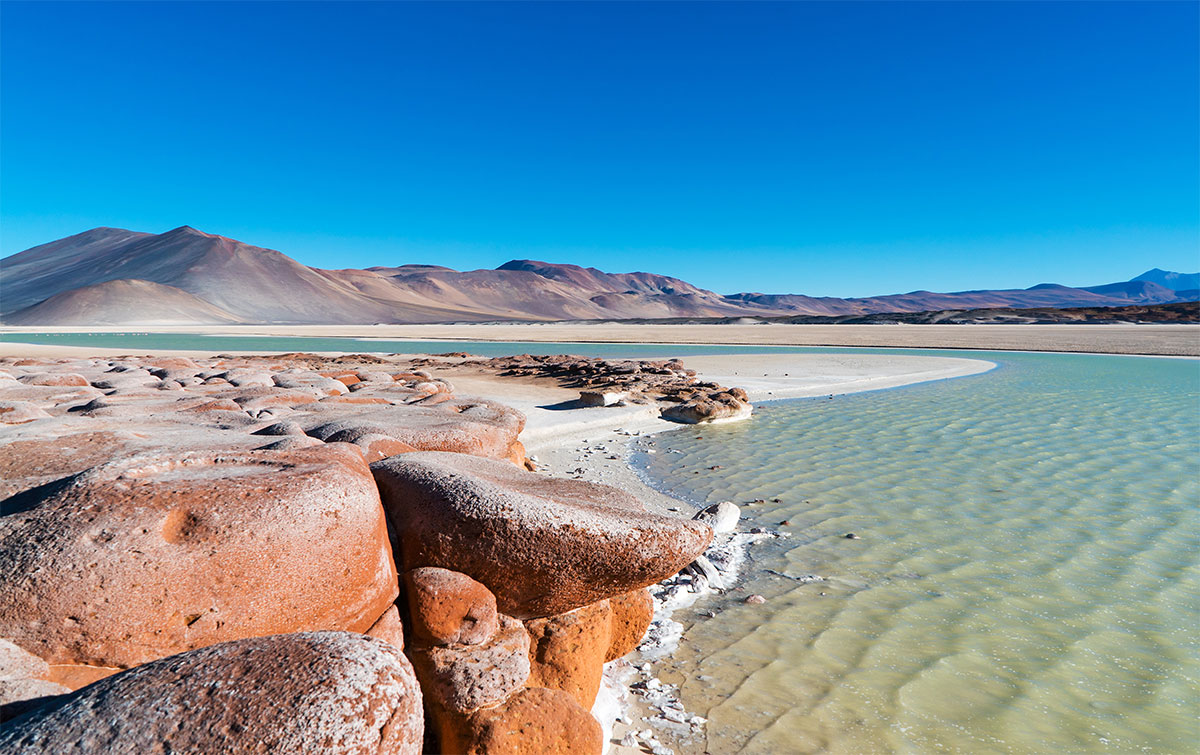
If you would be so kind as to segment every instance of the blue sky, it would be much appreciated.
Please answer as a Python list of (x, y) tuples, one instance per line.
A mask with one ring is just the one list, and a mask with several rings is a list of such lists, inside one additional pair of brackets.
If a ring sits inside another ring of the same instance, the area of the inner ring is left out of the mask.
[(101, 225), (159, 232), (184, 224), (283, 251), (307, 264), (331, 268), (421, 262), (472, 270), (523, 257), (671, 274), (720, 292), (763, 291), (845, 296), (1058, 283), (1086, 285), (1125, 279), (1154, 266), (1191, 272), (1200, 267), (1200, 100), (1197, 3), (551, 3), (2, 3), (0, 10), (0, 255)]

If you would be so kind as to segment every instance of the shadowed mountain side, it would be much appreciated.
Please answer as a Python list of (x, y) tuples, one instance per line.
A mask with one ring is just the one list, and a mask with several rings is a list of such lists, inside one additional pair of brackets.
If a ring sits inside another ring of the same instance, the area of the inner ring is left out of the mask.
[[(436, 265), (412, 264), (326, 271), (308, 267), (279, 252), (183, 226), (159, 235), (102, 227), (27, 250), (0, 261), (0, 311), (8, 324), (40, 325), (97, 324), (148, 324), (152, 322), (325, 324), (420, 323), (502, 320), (534, 321), (861, 315), (992, 308), (1067, 307), (1106, 307), (1167, 303), (1184, 298), (1152, 280), (1138, 280), (1081, 289), (1045, 283), (1025, 290), (988, 290), (945, 293), (918, 291), (896, 295), (849, 299), (754, 293), (721, 295), (668, 276), (642, 272), (614, 274), (575, 265), (515, 259), (494, 270), (459, 271)], [(1183, 274), (1149, 271), (1164, 280), (1191, 280)], [(129, 286), (97, 286), (120, 280)]]
[(14, 325), (53, 323), (63, 325), (210, 324), (241, 323), (238, 318), (189, 293), (173, 287), (142, 280), (114, 280), (75, 289), (55, 295), (44, 301), (6, 316), (5, 321)]

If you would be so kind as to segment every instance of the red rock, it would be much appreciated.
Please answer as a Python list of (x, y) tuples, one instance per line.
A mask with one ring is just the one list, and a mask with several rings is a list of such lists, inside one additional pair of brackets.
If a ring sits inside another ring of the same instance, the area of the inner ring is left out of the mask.
[(255, 447), (256, 450), (288, 451), (324, 445), (322, 441), (306, 436), (302, 436), (286, 435), (278, 439), (260, 446)]
[(387, 405), (393, 403), (384, 397), (373, 396), (344, 395), (346, 396), (333, 396), (322, 399), (322, 403), (331, 404), (374, 405)]
[(479, 711), (455, 727), (438, 727), (440, 752), (474, 755), (599, 755), (603, 749), (603, 734), (599, 723), (568, 694), (561, 691), (535, 687), (522, 690), (502, 705)]
[(604, 664), (610, 647), (612, 612), (607, 599), (560, 615), (526, 621), (526, 628), (531, 638), (530, 653), (531, 667), (529, 686), (561, 690), (570, 693), (584, 709), (590, 710), (600, 687)]
[(464, 574), (440, 568), (425, 567), (406, 572), (404, 576), (405, 592), (410, 610), (412, 632), (420, 642), (437, 645), (474, 645), (486, 642), (498, 631), (499, 623), (495, 598), (485, 586)]
[(383, 515), (371, 477), (357, 449), (328, 445), (296, 451), (199, 452), (143, 454), (103, 465), (3, 501), (4, 516), (0, 518), (0, 635), (53, 664), (129, 667), (177, 652), (238, 638), (312, 629), (367, 630), (397, 595), (398, 587)]
[(397, 607), (393, 604), (379, 617), (364, 634), (390, 643), (400, 650), (404, 650), (404, 631)]
[(228, 642), (158, 660), (101, 681), (41, 707), (0, 728), (0, 751), (19, 753), (140, 753), (163, 752), (220, 753), (335, 753), (349, 755), (414, 755), (421, 751), (424, 727), (419, 688), (404, 654), (386, 642), (345, 632), (315, 632), (279, 635)]
[(401, 552), (397, 554), (405, 570), (431, 565), (462, 572), (484, 584), (495, 595), (500, 612), (523, 619), (559, 614), (652, 584), (675, 574), (701, 554), (711, 539), (711, 529), (702, 523), (648, 513), (632, 495), (608, 486), (576, 480), (556, 479), (518, 469), (509, 463), (457, 454), (425, 452), (400, 455), (371, 465)]
[(654, 608), (653, 600), (648, 590), (640, 589), (609, 599), (612, 612), (612, 628), (610, 645), (604, 661), (611, 661), (624, 656), (631, 652), (639, 646), (653, 618)]
[(415, 643), (408, 649), (426, 700), (454, 713), (462, 714), (501, 703), (525, 685), (530, 673), (529, 649), (530, 639), (521, 622), (506, 616), (501, 616), (499, 629), (488, 642), (477, 645), (420, 646)]
[(187, 408), (183, 411), (199, 412), (218, 411), (231, 411), (242, 412), (242, 407), (231, 399), (217, 399)]
[(50, 439), (17, 440), (0, 445), (0, 500), (27, 489), (79, 472), (122, 454), (133, 436), (129, 433), (103, 432), (74, 434)]
[(666, 419), (687, 424), (733, 421), (750, 418), (752, 411), (752, 405), (737, 399), (726, 392), (713, 397), (701, 397), (692, 399), (663, 410), (661, 416)]
[(259, 386), (240, 391), (234, 396), (229, 397), (244, 411), (254, 411), (270, 407), (288, 407), (315, 402), (317, 398), (307, 391), (283, 389), (273, 386), (269, 387)]
[(75, 373), (41, 373), (23, 376), (19, 381), (28, 385), (45, 386), (72, 386), (81, 387), (90, 385), (89, 381), (83, 376)]

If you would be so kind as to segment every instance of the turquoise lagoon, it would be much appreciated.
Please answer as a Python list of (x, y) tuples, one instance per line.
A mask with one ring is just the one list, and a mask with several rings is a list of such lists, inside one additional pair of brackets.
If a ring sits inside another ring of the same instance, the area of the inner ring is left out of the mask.
[[(767, 501), (745, 507), (746, 525), (781, 529), (794, 535), (755, 546), (739, 590), (700, 601), (682, 620), (691, 627), (663, 680), (680, 684), (684, 704), (708, 718), (707, 740), (688, 749), (698, 752), (968, 753), (1197, 752), (1200, 746), (1200, 363), (1196, 360), (993, 352), (974, 354), (998, 363), (998, 369), (977, 376), (841, 397), (767, 403), (747, 423), (672, 431), (643, 444), (635, 460), (652, 486), (697, 503)], [(742, 602), (752, 592), (769, 598), (762, 606)]]

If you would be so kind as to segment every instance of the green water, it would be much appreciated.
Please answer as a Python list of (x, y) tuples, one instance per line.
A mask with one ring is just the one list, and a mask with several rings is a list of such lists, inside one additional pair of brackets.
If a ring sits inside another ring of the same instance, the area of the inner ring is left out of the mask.
[[(657, 437), (638, 461), (653, 484), (672, 495), (704, 502), (768, 500), (745, 509), (751, 525), (782, 526), (795, 537), (755, 546), (742, 590), (700, 602), (689, 619), (695, 622), (664, 681), (680, 682), (687, 709), (709, 717), (708, 740), (694, 751), (737, 752), (933, 753), (1197, 752), (1200, 742), (1200, 361), (990, 352), (984, 356), (1001, 367), (983, 375), (880, 392), (763, 404), (748, 423), (676, 431)], [(803, 584), (768, 572), (818, 576), (826, 581)], [(751, 592), (769, 598), (763, 606), (742, 603)]]

